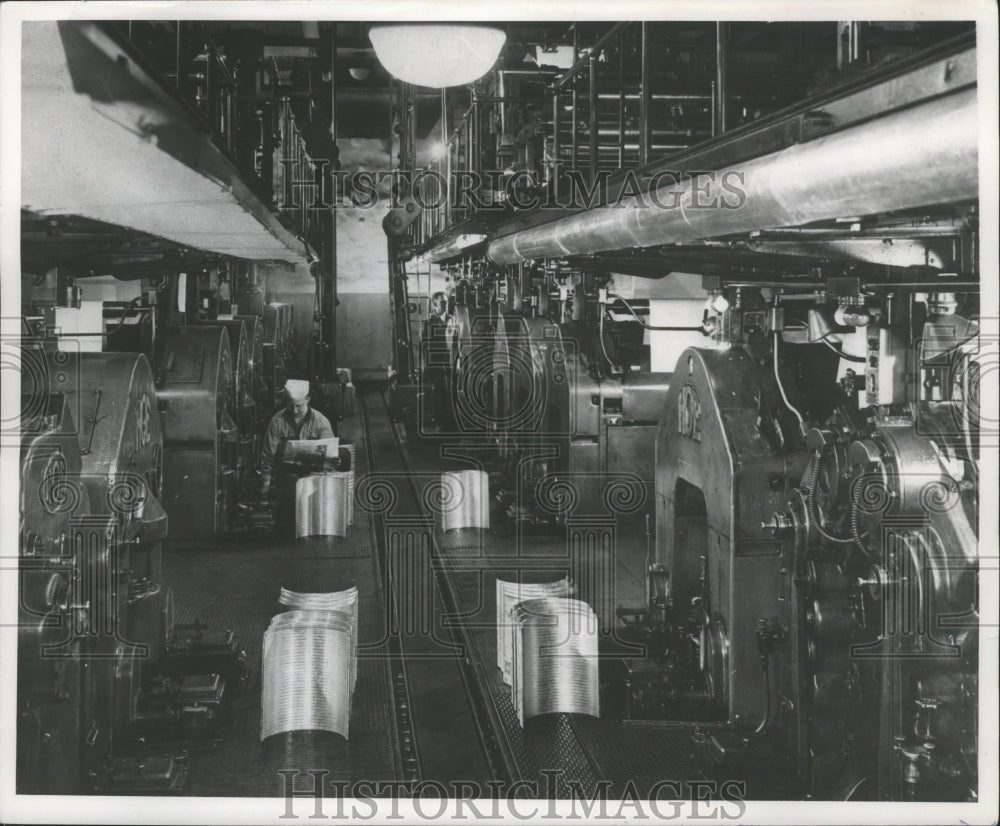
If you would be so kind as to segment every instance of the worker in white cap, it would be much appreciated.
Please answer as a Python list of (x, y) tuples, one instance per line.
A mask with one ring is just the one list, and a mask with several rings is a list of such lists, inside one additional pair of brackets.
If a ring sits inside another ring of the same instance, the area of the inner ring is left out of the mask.
[(274, 493), (277, 499), (275, 513), (276, 529), (283, 530), (294, 524), (294, 496), (295, 482), (300, 475), (283, 466), (282, 457), (285, 443), (291, 440), (313, 440), (331, 438), (335, 436), (330, 420), (320, 412), (309, 407), (310, 386), (308, 381), (291, 379), (285, 383), (284, 392), (286, 403), (284, 408), (274, 415), (269, 423), (264, 437), (259, 464), (262, 496), (267, 496), (272, 493), (272, 473), (276, 482)]

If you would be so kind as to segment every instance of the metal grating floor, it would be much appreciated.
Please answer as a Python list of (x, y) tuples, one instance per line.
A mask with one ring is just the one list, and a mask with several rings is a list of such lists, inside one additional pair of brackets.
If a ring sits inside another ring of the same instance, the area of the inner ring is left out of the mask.
[[(169, 550), (164, 553), (164, 581), (173, 589), (175, 622), (202, 621), (214, 629), (233, 628), (247, 653), (252, 675), (247, 691), (238, 700), (230, 737), (218, 748), (192, 752), (186, 794), (204, 796), (282, 797), (286, 792), (284, 772), (299, 772), (296, 789), (310, 789), (309, 771), (325, 772), (324, 781), (399, 781), (409, 777), (398, 747), (401, 735), (414, 741), (418, 778), (447, 784), (468, 780), (482, 784), (491, 777), (483, 746), (502, 755), (512, 780), (527, 780), (540, 798), (590, 794), (603, 783), (608, 797), (643, 796), (658, 782), (701, 780), (690, 753), (690, 728), (662, 726), (646, 728), (618, 720), (558, 715), (535, 718), (521, 728), (496, 664), (495, 581), (499, 572), (528, 568), (572, 575), (601, 616), (614, 618), (614, 607), (639, 605), (643, 599), (646, 530), (641, 517), (617, 519), (612, 547), (599, 558), (572, 553), (566, 537), (519, 536), (498, 527), (492, 531), (433, 531), (434, 560), (448, 590), (448, 602), (433, 588), (433, 635), (400, 635), (403, 669), (394, 671), (384, 636), (390, 632), (389, 594), (398, 606), (407, 593), (384, 583), (377, 531), (385, 529), (376, 517), (358, 511), (347, 538), (265, 541), (243, 538), (213, 550)], [(260, 652), (263, 634), (277, 608), (280, 586), (301, 590), (338, 589), (352, 583), (359, 588), (359, 662), (349, 741), (325, 732), (295, 732), (260, 742)], [(356, 444), (370, 438), (379, 472), (434, 474), (446, 469), (432, 451), (400, 450), (378, 394), (365, 394), (372, 418), (352, 420)], [(609, 633), (602, 636), (602, 654), (614, 657), (615, 639)], [(357, 474), (368, 471), (367, 451), (357, 450)], [(420, 560), (420, 576), (433, 577), (429, 560)], [(369, 421), (370, 433), (360, 433), (361, 421)]]
[[(691, 752), (691, 726), (641, 727), (619, 719), (563, 715), (539, 716), (520, 727), (510, 695), (496, 665), (495, 584), (498, 573), (518, 571), (548, 571), (558, 577), (568, 572), (581, 587), (581, 593), (602, 619), (601, 652), (610, 661), (637, 652), (623, 648), (613, 633), (615, 607), (642, 605), (645, 599), (646, 527), (643, 513), (615, 518), (611, 547), (588, 553), (573, 552), (567, 536), (525, 536), (499, 525), (488, 531), (468, 530), (443, 531), (435, 525), (435, 548), (456, 602), (457, 620), (464, 627), (474, 671), (491, 703), (496, 730), (492, 733), (515, 766), (517, 777), (534, 784), (541, 796), (591, 795), (597, 783), (608, 783), (606, 797), (645, 797), (657, 784), (669, 781), (682, 787), (705, 779)], [(421, 475), (469, 467), (440, 457), (440, 451), (431, 446), (417, 444), (404, 448), (410, 469)]]
[[(690, 748), (691, 727), (677, 726), (635, 727), (622, 720), (561, 715), (535, 718), (521, 728), (510, 696), (510, 688), (503, 683), (496, 665), (495, 594), (496, 571), (509, 567), (511, 558), (502, 539), (484, 532), (481, 539), (487, 555), (476, 560), (484, 569), (474, 572), (450, 570), (449, 577), (465, 623), (479, 674), (496, 709), (502, 730), (495, 736), (502, 737), (514, 759), (521, 778), (538, 783), (538, 789), (554, 788), (560, 798), (582, 788), (587, 795), (601, 780), (611, 783), (608, 797), (621, 797), (630, 782), (640, 797), (662, 780), (689, 784), (705, 778), (696, 767)], [(563, 558), (562, 540), (535, 540), (537, 557)], [(451, 544), (469, 539), (438, 532), (440, 552), (448, 557)], [(545, 784), (554, 782), (545, 772), (559, 772), (553, 787)], [(602, 649), (614, 648), (614, 640), (609, 638)], [(566, 782), (577, 784), (571, 791)]]
[[(163, 579), (171, 588), (175, 622), (202, 621), (212, 629), (233, 628), (247, 656), (252, 675), (245, 693), (238, 699), (231, 734), (219, 748), (192, 752), (186, 794), (202, 796), (284, 796), (286, 779), (280, 771), (326, 771), (325, 781), (365, 779), (394, 780), (401, 776), (392, 738), (395, 727), (386, 658), (378, 650), (385, 631), (384, 600), (377, 568), (373, 526), (365, 513), (358, 515), (346, 538), (315, 538), (275, 542), (239, 537), (230, 545), (211, 550), (164, 550)], [(261, 689), (260, 678), (262, 638), (272, 616), (279, 612), (278, 597), (281, 586), (302, 590), (331, 590), (346, 587), (353, 582), (359, 588), (359, 656), (349, 741), (328, 732), (295, 732), (274, 736), (260, 743)], [(295, 788), (309, 788), (313, 779), (303, 773)], [(364, 470), (366, 459), (358, 453), (358, 470)]]

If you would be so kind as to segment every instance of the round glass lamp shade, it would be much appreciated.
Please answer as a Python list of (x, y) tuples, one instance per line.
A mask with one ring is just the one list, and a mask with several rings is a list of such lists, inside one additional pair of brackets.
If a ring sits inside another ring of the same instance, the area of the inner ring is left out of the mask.
[(434, 88), (465, 85), (478, 79), (492, 68), (506, 39), (506, 34), (501, 29), (481, 26), (445, 23), (441, 24), (385, 24), (371, 27), (369, 37), (377, 57), (386, 70), (399, 80), (415, 85)]

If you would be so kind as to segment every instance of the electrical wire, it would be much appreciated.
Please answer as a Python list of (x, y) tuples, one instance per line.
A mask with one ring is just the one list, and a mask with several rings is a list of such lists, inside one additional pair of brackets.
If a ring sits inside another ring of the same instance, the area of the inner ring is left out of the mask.
[(610, 367), (615, 367), (607, 352), (604, 339), (604, 317), (605, 313), (603, 307), (599, 315), (599, 338), (602, 352)]
[(818, 340), (821, 343), (841, 358), (852, 362), (861, 363), (865, 363), (866, 359), (863, 357), (851, 355), (844, 353), (842, 349), (837, 348), (827, 340), (827, 335)]
[(644, 321), (635, 311), (627, 301), (620, 296), (609, 293), (607, 297), (621, 303), (640, 325), (649, 330), (654, 331), (676, 331), (681, 332), (685, 331), (690, 332), (696, 331), (705, 334), (704, 328), (700, 326), (657, 326), (651, 325)]
[(762, 667), (764, 678), (765, 694), (766, 700), (764, 716), (755, 730), (755, 733), (762, 733), (766, 728), (770, 720), (771, 708), (771, 695), (769, 673), (769, 658), (763, 662)]
[(783, 450), (785, 445), (785, 439), (782, 431), (766, 398), (763, 390), (764, 386), (757, 363), (756, 359), (750, 359), (749, 363), (754, 372), (758, 389), (757, 400), (756, 420), (759, 427), (763, 420), (763, 415), (766, 411), (767, 418), (778, 441), (778, 446), (779, 450)]
[(98, 335), (110, 336), (116, 333), (124, 326), (126, 317), (128, 316), (129, 312), (135, 310), (142, 297), (136, 297), (129, 301), (127, 305), (122, 310), (122, 315), (114, 327), (105, 331)]
[(846, 791), (843, 797), (843, 801), (850, 801), (859, 788), (868, 780), (868, 777), (863, 777)]
[(774, 376), (781, 398), (790, 411), (794, 414), (798, 421), (800, 426), (804, 426), (805, 422), (801, 413), (790, 402), (786, 394), (780, 378), (779, 369), (779, 348), (780, 332), (776, 330), (774, 334), (773, 356)]

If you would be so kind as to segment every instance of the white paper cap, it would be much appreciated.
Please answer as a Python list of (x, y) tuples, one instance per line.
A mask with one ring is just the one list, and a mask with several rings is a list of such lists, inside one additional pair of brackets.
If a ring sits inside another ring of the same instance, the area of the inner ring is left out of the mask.
[(308, 381), (302, 380), (288, 379), (285, 384), (284, 389), (289, 398), (294, 399), (303, 399), (309, 395), (310, 389), (310, 385)]

